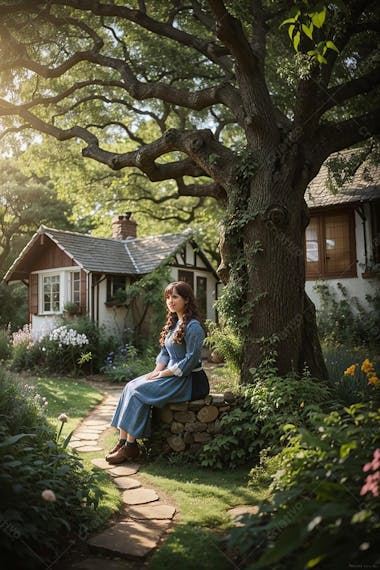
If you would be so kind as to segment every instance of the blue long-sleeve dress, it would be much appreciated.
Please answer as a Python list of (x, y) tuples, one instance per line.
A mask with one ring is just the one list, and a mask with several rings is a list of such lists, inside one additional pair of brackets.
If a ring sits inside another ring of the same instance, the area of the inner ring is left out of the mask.
[(123, 429), (134, 437), (149, 437), (151, 429), (150, 422), (150, 411), (152, 406), (162, 407), (168, 403), (174, 403), (187, 401), (191, 399), (192, 384), (191, 379), (191, 372), (201, 366), (201, 354), (205, 333), (198, 320), (192, 319), (186, 324), (184, 341), (180, 344), (173, 343), (173, 336), (179, 324), (174, 327), (168, 334), (165, 340), (165, 344), (156, 358), (156, 364), (163, 364), (168, 369), (172, 370), (174, 375), (153, 380), (146, 380), (146, 375), (137, 378), (127, 383), (121, 396), (111, 422), (112, 426)]

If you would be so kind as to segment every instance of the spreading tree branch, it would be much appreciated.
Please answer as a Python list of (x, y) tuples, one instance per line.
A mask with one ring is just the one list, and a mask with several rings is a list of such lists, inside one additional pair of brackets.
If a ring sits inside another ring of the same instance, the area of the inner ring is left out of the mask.
[(321, 126), (311, 146), (312, 150), (311, 153), (315, 155), (321, 164), (332, 153), (340, 151), (365, 140), (373, 136), (380, 134), (380, 109), (365, 114), (339, 123), (327, 123)]

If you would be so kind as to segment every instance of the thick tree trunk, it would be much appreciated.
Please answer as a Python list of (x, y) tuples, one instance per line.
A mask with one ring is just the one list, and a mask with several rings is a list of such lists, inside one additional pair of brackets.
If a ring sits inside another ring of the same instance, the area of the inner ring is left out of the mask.
[(327, 377), (317, 332), (314, 306), (305, 294), (304, 233), (308, 218), (308, 212), (304, 201), (302, 188), (293, 186), (293, 180), (301, 180), (295, 159), (282, 164), (281, 173), (275, 171), (270, 160), (263, 161), (248, 187), (242, 186), (235, 190), (239, 197), (230, 207), (233, 219), (242, 221), (229, 227), (227, 222), (222, 254), (222, 258), (230, 279), (237, 282), (241, 291), (240, 306), (240, 321), (243, 340), (242, 373), (241, 378), (244, 383), (251, 382), (252, 376), (249, 369), (256, 368), (270, 351), (275, 352), (278, 370), (281, 375), (291, 371), (300, 372), (307, 367), (313, 376), (322, 379)]

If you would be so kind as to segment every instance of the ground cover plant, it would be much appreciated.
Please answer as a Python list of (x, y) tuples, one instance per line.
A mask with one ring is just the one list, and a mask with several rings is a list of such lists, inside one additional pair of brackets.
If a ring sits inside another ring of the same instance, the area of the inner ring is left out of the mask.
[(286, 435), (283, 430), (283, 425), (291, 423), (297, 426), (308, 426), (312, 414), (326, 407), (331, 396), (331, 391), (326, 383), (318, 382), (311, 378), (306, 371), (303, 375), (289, 374), (284, 377), (279, 376), (274, 364), (275, 358), (269, 354), (267, 360), (257, 369), (252, 370), (254, 383), (240, 387), (235, 392), (237, 396), (237, 401), (231, 412), (223, 416), (221, 420), (221, 431), (214, 437), (212, 441), (204, 445), (199, 455), (201, 466), (220, 469), (225, 467), (234, 468), (239, 465), (256, 462), (261, 449), (270, 447), (273, 453), (278, 452), (285, 443)]
[[(362, 403), (329, 413), (313, 415), (311, 430), (291, 428), (293, 435), (288, 445), (275, 459), (278, 469), (273, 476), (270, 501), (261, 502), (259, 514), (245, 519), (245, 525), (231, 532), (230, 551), (237, 549), (245, 560), (252, 560), (251, 553), (255, 551), (255, 563), (243, 565), (247, 568), (268, 568), (272, 570), (314, 568), (337, 569), (337, 559), (341, 568), (356, 565), (376, 566), (379, 562), (378, 537), (380, 526), (379, 484), (380, 480), (380, 437), (378, 429), (380, 417), (380, 410), (371, 404)], [(256, 469), (252, 470), (252, 478), (256, 478)], [(265, 463), (273, 460), (266, 457)]]
[[(67, 549), (72, 539), (85, 538), (92, 529), (103, 522), (111, 510), (107, 508), (98, 513), (97, 509), (102, 491), (107, 499), (107, 486), (104, 481), (104, 474), (95, 473), (89, 469), (84, 469), (78, 454), (66, 447), (69, 431), (87, 411), (87, 404), (99, 401), (99, 395), (96, 390), (86, 387), (87, 395), (76, 386), (66, 399), (59, 400), (59, 396), (49, 379), (31, 381), (25, 385), (25, 381), (16, 381), (3, 372), (0, 375), (0, 429), (1, 433), (0, 456), (1, 467), (0, 490), (2, 504), (0, 544), (2, 564), (11, 564), (13, 568), (38, 568), (43, 564), (51, 564)], [(78, 415), (70, 426), (64, 413), (57, 425), (57, 411), (70, 401)], [(81, 396), (75, 397), (77, 390)], [(51, 403), (46, 399), (49, 395)]]

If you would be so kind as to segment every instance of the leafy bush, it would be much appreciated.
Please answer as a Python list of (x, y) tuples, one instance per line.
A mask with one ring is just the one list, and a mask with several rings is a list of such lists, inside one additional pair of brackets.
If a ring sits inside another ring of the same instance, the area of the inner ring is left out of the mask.
[(229, 325), (220, 326), (220, 325), (211, 321), (207, 321), (207, 328), (208, 332), (205, 343), (210, 349), (222, 355), (226, 362), (232, 366), (236, 370), (240, 369), (242, 353), (242, 343), (240, 338)]
[[(282, 468), (273, 476), (271, 500), (260, 503), (258, 515), (244, 518), (242, 526), (232, 530), (229, 546), (245, 560), (255, 559), (254, 567), (247, 564), (247, 568), (269, 568), (273, 570), (315, 568), (334, 570), (338, 567), (371, 566), (378, 564), (378, 535), (380, 527), (380, 513), (378, 497), (380, 478), (379, 470), (380, 466), (380, 434), (378, 428), (380, 417), (380, 410), (368, 404), (357, 404), (340, 411), (336, 410), (327, 415), (313, 414), (310, 423), (311, 429), (293, 429), (293, 435), (287, 447), (275, 458), (268, 458), (267, 462), (275, 461)], [(256, 477), (256, 467), (252, 472), (252, 478)]]
[(316, 284), (314, 288), (320, 298), (321, 306), (317, 313), (318, 328), (321, 339), (329, 344), (333, 344), (337, 346), (362, 346), (375, 349), (379, 346), (380, 340), (380, 294), (366, 296), (369, 308), (360, 303), (356, 297), (349, 297), (346, 289), (341, 283), (337, 283), (341, 296), (339, 300), (336, 294), (332, 291), (328, 285), (324, 284)]
[(73, 329), (80, 335), (85, 335), (88, 340), (88, 343), (85, 348), (85, 352), (90, 352), (92, 356), (90, 364), (87, 368), (91, 372), (98, 372), (103, 364), (107, 354), (112, 351), (115, 345), (115, 339), (111, 336), (108, 335), (103, 327), (99, 327), (97, 324), (86, 317), (79, 317), (69, 320), (63, 320), (63, 324)]
[(41, 560), (47, 566), (56, 559), (67, 547), (68, 541), (74, 536), (84, 536), (92, 524), (93, 512), (97, 505), (99, 495), (94, 474), (83, 470), (82, 464), (76, 452), (68, 452), (58, 438), (53, 429), (47, 422), (44, 412), (46, 401), (34, 392), (34, 388), (27, 386), (21, 387), (0, 373), (0, 434), (1, 438), (0, 451), (0, 496), (2, 507), (0, 518), (0, 548), (2, 556), (2, 563), (7, 567), (27, 569), (41, 567)]
[(28, 317), (28, 289), (24, 284), (18, 283), (7, 284), (3, 282), (0, 282), (0, 327), (10, 327), (12, 331), (16, 330), (21, 327), (23, 323), (25, 323)]
[(0, 328), (0, 362), (5, 361), (9, 359), (11, 355), (11, 349), (9, 333), (8, 329), (4, 328)]
[(107, 356), (105, 364), (101, 369), (101, 370), (111, 382), (126, 382), (131, 380), (148, 372), (154, 368), (154, 359), (152, 350), (147, 349), (143, 355), (138, 355), (137, 349), (131, 345), (123, 345), (114, 352), (110, 352)]
[(283, 427), (287, 424), (292, 424), (296, 426), (308, 426), (313, 413), (321, 410), (323, 405), (327, 404), (330, 395), (330, 391), (327, 385), (311, 378), (306, 373), (301, 377), (291, 374), (283, 378), (277, 375), (276, 369), (270, 367), (273, 362), (273, 358), (266, 361), (261, 368), (253, 371), (253, 383), (240, 388), (238, 404), (232, 411), (222, 417), (221, 422), (221, 432), (209, 443), (204, 446), (200, 454), (201, 464), (206, 467), (217, 468), (227, 467), (233, 468), (252, 459), (254, 454), (258, 454), (261, 448), (271, 447), (274, 452), (281, 447), (281, 440), (285, 438)]
[(17, 371), (25, 370), (42, 369), (47, 372), (56, 373), (76, 374), (80, 369), (89, 372), (98, 372), (107, 354), (113, 346), (114, 342), (113, 338), (106, 335), (102, 329), (88, 319), (84, 317), (70, 320), (63, 320), (61, 325), (37, 341), (33, 341), (31, 333), (30, 325), (26, 325), (21, 329), (12, 335), (13, 339), (13, 346), (11, 368)]

